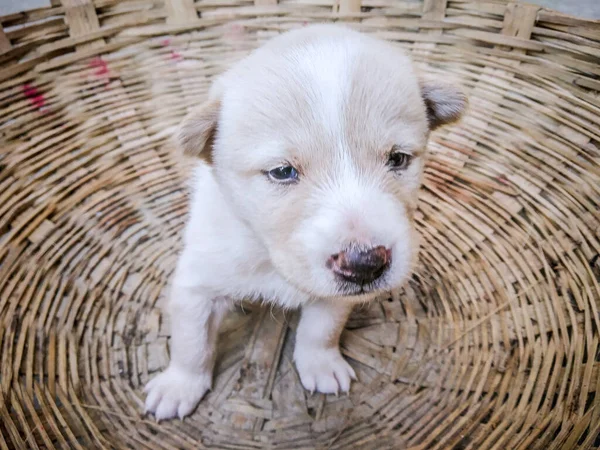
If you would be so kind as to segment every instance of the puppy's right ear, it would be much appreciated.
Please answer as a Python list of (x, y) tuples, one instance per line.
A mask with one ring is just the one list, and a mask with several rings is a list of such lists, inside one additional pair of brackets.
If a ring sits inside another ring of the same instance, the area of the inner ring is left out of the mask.
[(468, 103), (467, 97), (459, 87), (451, 83), (442, 81), (429, 77), (423, 77), (420, 82), (421, 94), (425, 103), (430, 130), (433, 130), (441, 126), (458, 121), (464, 113), (467, 107)]
[(220, 110), (220, 102), (216, 99), (203, 104), (188, 114), (184, 119), (176, 136), (177, 141), (180, 148), (186, 156), (201, 158), (209, 163), (212, 161), (212, 155), (214, 140), (216, 132)]

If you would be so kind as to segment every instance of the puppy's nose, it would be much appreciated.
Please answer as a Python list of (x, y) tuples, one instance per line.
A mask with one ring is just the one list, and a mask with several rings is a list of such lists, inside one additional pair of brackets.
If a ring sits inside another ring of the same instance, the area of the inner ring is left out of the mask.
[(327, 265), (335, 274), (346, 281), (362, 285), (371, 283), (380, 277), (389, 266), (391, 257), (391, 251), (382, 246), (378, 246), (370, 249), (362, 249), (358, 247), (352, 247), (347, 250), (331, 256)]

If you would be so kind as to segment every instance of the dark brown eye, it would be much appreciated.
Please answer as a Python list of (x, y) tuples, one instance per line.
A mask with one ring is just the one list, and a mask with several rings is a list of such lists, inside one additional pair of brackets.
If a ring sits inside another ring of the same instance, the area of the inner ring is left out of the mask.
[(411, 155), (397, 151), (393, 151), (390, 155), (387, 163), (391, 170), (398, 171), (406, 169), (409, 165), (412, 159)]

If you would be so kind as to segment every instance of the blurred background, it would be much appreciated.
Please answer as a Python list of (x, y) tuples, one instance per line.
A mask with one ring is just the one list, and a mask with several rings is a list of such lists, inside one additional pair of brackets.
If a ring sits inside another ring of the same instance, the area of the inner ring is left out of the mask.
[(569, 14), (596, 19), (600, 19), (600, 0), (529, 0), (529, 2), (560, 11)]
[[(600, 19), (600, 0), (526, 0), (529, 2), (560, 11), (568, 14), (595, 19)], [(18, 12), (25, 10), (50, 6), (50, 0), (0, 0), (0, 15)]]

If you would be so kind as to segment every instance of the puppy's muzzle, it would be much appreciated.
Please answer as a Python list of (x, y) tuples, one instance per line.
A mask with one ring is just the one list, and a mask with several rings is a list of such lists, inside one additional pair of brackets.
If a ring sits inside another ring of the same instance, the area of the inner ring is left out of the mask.
[(382, 246), (367, 249), (353, 246), (346, 250), (331, 256), (326, 265), (342, 280), (363, 286), (371, 283), (380, 278), (389, 267), (391, 259), (391, 251)]

